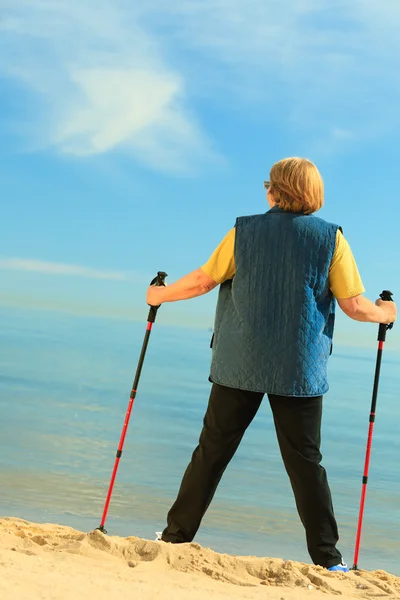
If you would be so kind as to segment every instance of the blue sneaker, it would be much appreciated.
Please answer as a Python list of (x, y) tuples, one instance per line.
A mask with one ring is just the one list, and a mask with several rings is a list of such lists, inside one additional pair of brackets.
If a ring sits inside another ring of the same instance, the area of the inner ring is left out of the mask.
[(329, 571), (334, 572), (348, 572), (350, 571), (346, 563), (345, 563), (342, 562), (334, 566), (328, 568)]

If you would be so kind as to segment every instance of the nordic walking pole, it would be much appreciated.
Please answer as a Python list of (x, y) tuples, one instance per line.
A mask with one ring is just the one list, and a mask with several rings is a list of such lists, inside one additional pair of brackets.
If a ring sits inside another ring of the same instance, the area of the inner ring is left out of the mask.
[[(146, 331), (138, 364), (135, 377), (130, 395), (130, 398), (120, 439), (110, 483), (105, 503), (102, 517), (100, 525), (97, 529), (106, 534), (105, 524), (112, 494), (125, 439), (134, 402), (136, 395), (145, 356), (153, 323), (155, 322), (159, 306), (151, 306), (148, 315)], [(168, 275), (164, 272), (158, 272), (157, 277), (152, 280), (150, 285), (165, 286), (165, 280)]]
[[(389, 324), (380, 324), (378, 332), (378, 347), (375, 374), (371, 407), (369, 421), (369, 426), (364, 472), (362, 480), (362, 487), (359, 516), (354, 557), (353, 570), (358, 570), (358, 562), (360, 546), (365, 501), (368, 479), (369, 468), (372, 444), (372, 439), (376, 413), (376, 407), (379, 383), (380, 370), (384, 343), (386, 339), (386, 332), (393, 327), (393, 323)], [(385, 290), (380, 294), (380, 298), (385, 301), (393, 301), (392, 292)]]

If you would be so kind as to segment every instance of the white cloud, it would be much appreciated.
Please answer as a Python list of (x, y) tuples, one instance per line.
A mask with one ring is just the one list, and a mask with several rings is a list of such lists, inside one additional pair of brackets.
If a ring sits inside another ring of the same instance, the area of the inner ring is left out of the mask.
[(344, 140), (342, 141), (350, 140), (354, 139), (354, 134), (349, 130), (338, 128), (334, 128), (332, 131), (332, 138), (335, 140)]
[(71, 276), (98, 279), (120, 281), (124, 281), (128, 280), (128, 275), (121, 272), (99, 270), (77, 265), (72, 265), (60, 263), (47, 262), (29, 259), (24, 259), (10, 258), (8, 259), (0, 259), (0, 270), (24, 271), (44, 274), (49, 275), (54, 275)]
[(180, 92), (181, 84), (179, 80), (170, 76), (162, 77), (147, 71), (114, 69), (80, 69), (71, 72), (71, 81), (80, 88), (84, 97), (84, 101), (79, 101), (57, 130), (57, 140), (65, 151), (80, 154), (87, 154), (104, 152), (126, 141), (135, 133), (139, 132), (158, 120), (172, 98)]
[(41, 146), (53, 146), (62, 152), (81, 156), (101, 153), (124, 146), (141, 162), (149, 163), (161, 170), (185, 171), (189, 168), (194, 157), (201, 161), (217, 159), (193, 115), (186, 108), (187, 100), (183, 78), (163, 60), (154, 37), (139, 26), (132, 9), (127, 9), (122, 2), (106, 0), (86, 4), (76, 0), (22, 0), (16, 5), (10, 4), (8, 15), (0, 23), (0, 72), (18, 80), (29, 90), (35, 92), (38, 103), (32, 106), (31, 117), (37, 119), (35, 136)]

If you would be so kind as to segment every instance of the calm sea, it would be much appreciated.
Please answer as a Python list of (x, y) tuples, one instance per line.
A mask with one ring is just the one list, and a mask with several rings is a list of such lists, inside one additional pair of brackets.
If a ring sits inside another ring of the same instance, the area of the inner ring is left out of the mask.
[[(98, 527), (144, 332), (145, 324), (59, 315), (37, 311), (0, 310), (0, 514), (42, 522), (57, 522), (88, 531)], [(208, 398), (209, 332), (163, 326), (160, 318), (153, 331), (106, 525), (110, 534), (154, 538), (154, 531), (163, 529), (167, 512), (176, 495), (184, 469), (197, 442)], [(218, 551), (309, 561), (302, 527), (298, 519), (290, 487), (280, 459), (268, 402), (264, 402), (224, 477), (196, 540)], [(376, 350), (336, 348), (330, 362), (330, 392), (326, 395), (323, 429), (323, 462), (328, 471), (341, 537), (339, 547), (348, 563), (352, 564)], [(400, 356), (386, 351), (384, 356), (359, 566), (370, 569), (382, 568), (400, 576)]]

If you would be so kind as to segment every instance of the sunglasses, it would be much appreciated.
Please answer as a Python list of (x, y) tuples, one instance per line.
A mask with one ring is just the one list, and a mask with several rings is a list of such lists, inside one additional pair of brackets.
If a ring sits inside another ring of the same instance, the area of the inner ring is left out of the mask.
[(264, 187), (268, 192), (268, 190), (271, 186), (271, 182), (269, 181), (264, 181)]

